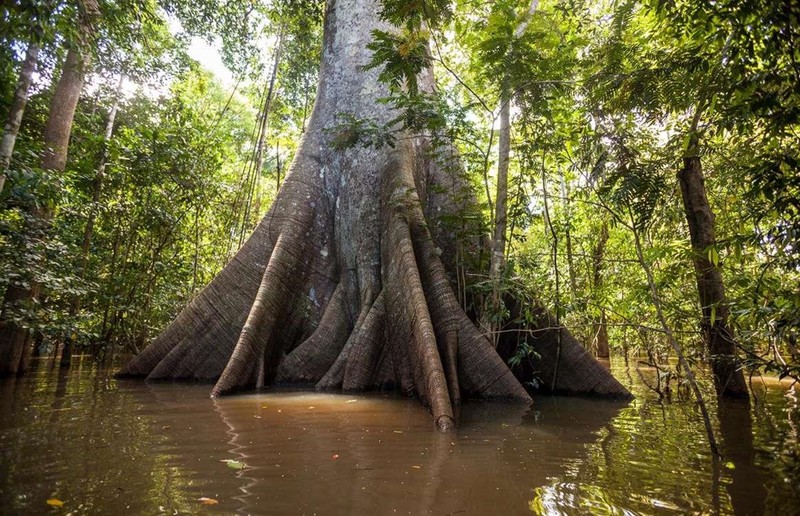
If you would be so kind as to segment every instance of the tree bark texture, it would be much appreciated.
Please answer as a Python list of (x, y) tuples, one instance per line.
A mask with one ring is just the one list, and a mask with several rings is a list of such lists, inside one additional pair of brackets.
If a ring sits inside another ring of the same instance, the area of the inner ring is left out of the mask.
[(27, 104), (32, 78), (38, 62), (38, 57), (40, 48), (37, 42), (31, 41), (28, 46), (25, 58), (22, 65), (18, 82), (8, 114), (0, 146), (0, 192), (2, 192), (6, 177), (5, 172), (9, 168), (16, 140), (22, 120), (25, 108)]
[[(728, 322), (729, 312), (721, 272), (718, 264), (710, 259), (710, 252), (716, 252), (715, 225), (714, 216), (707, 198), (700, 157), (694, 152), (683, 160), (683, 166), (678, 175), (686, 218), (690, 235), (697, 286), (702, 312), (702, 331), (710, 356), (715, 388), (719, 395), (745, 398), (749, 396), (743, 373), (737, 366), (736, 353), (736, 343)], [(697, 149), (696, 143), (689, 148)]]
[(445, 268), (456, 261), (454, 231), (437, 219), (458, 211), (453, 192), (464, 185), (451, 168), (430, 157), (426, 139), (413, 135), (398, 139), (396, 149), (354, 147), (338, 151), (331, 143), (339, 135), (338, 116), (342, 112), (383, 124), (396, 116), (386, 104), (376, 101), (389, 93), (377, 80), (378, 70), (363, 71), (372, 56), (366, 46), (374, 29), (389, 29), (379, 17), (380, 3), (373, 0), (336, 0), (327, 5), (320, 77), (316, 102), (295, 159), (270, 210), (235, 257), (211, 283), (203, 289), (155, 341), (121, 371), (122, 376), (145, 376), (150, 379), (188, 379), (214, 381), (212, 396), (274, 384), (314, 385), (317, 389), (355, 390), (393, 388), (418, 397), (430, 408), (436, 427), (443, 431), (455, 426), (454, 405), (462, 396), (530, 400), (527, 392), (459, 305)]
[[(97, 14), (98, 10), (95, 0), (85, 0), (81, 3), (82, 11), (79, 24), (79, 41), (69, 49), (51, 103), (47, 121), (43, 132), (44, 150), (41, 163), (42, 170), (52, 172), (63, 171), (66, 165), (68, 145), (77, 104), (84, 82), (84, 74), (89, 61), (87, 43), (93, 31), (93, 19)], [(9, 313), (15, 309), (34, 310), (40, 290), (40, 284), (33, 278), (25, 285), (18, 284), (10, 285), (6, 290), (3, 302), (3, 312), (0, 316), (0, 374), (11, 374), (23, 372), (28, 361), (25, 355), (30, 352), (30, 330), (12, 318)], [(52, 215), (50, 209), (43, 202), (32, 214), (37, 222), (26, 229), (30, 234), (46, 232), (46, 226)]]

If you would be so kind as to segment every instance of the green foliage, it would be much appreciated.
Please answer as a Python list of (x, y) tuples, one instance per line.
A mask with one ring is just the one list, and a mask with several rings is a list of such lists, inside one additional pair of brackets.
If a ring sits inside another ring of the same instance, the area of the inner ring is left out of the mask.
[(419, 30), (424, 26), (439, 27), (451, 19), (453, 13), (451, 2), (444, 0), (414, 0), (410, 1), (396, 0), (385, 0), (383, 4), (381, 15), (383, 19), (397, 26), (404, 26), (411, 30)]
[[(102, 14), (93, 48), (95, 68), (78, 108), (72, 133), (67, 170), (56, 175), (38, 168), (41, 152), (41, 132), (47, 118), (52, 89), (45, 82), (59, 73), (49, 71), (63, 56), (64, 38), (71, 37), (71, 5), (57, 5), (59, 24), (43, 43), (42, 81), (29, 102), (5, 187), (0, 197), (0, 265), (6, 273), (0, 279), (0, 294), (10, 285), (39, 285), (41, 294), (31, 303), (4, 307), (4, 316), (35, 330), (51, 349), (70, 334), (79, 348), (100, 355), (110, 350), (138, 350), (165, 325), (198, 289), (212, 279), (264, 213), (273, 194), (277, 153), (283, 166), (291, 159), (313, 90), (319, 20), (296, 12), (274, 21), (285, 27), (285, 61), (281, 61), (279, 88), (270, 116), (279, 148), (269, 154), (262, 169), (246, 182), (255, 186), (251, 208), (243, 210), (243, 172), (252, 142), (254, 111), (244, 87), (237, 92), (223, 91), (215, 78), (184, 54), (185, 41), (169, 32), (157, 4), (147, 1), (101, 3)], [(24, 49), (22, 35), (3, 19), (0, 24), (11, 48)], [(111, 140), (103, 138), (109, 109), (119, 101), (119, 109)], [(13, 86), (16, 54), (0, 70)], [(184, 2), (179, 13), (197, 19), (199, 10)], [(13, 89), (3, 89), (2, 107), (7, 106)], [(122, 90), (115, 88), (120, 72), (127, 77)], [(87, 250), (82, 250), (90, 220), (92, 229)], [(93, 201), (98, 181), (101, 186), (98, 201)], [(106, 164), (103, 176), (97, 176), (101, 161)], [(45, 209), (54, 216), (44, 219), (39, 216)]]
[(372, 33), (373, 40), (366, 47), (373, 51), (372, 59), (365, 69), (383, 67), (379, 75), (379, 80), (388, 85), (394, 90), (401, 90), (404, 86), (410, 96), (419, 93), (417, 78), (423, 70), (430, 66), (430, 58), (428, 50), (428, 32), (419, 30), (407, 30), (400, 32), (392, 32), (377, 30)]
[[(589, 347), (604, 323), (613, 349), (661, 363), (669, 353), (633, 241), (638, 236), (668, 321), (692, 360), (703, 358), (690, 245), (674, 174), (688, 153), (701, 157), (708, 197), (716, 217), (717, 244), (703, 252), (724, 274), (732, 320), (747, 364), (781, 375), (797, 375), (799, 329), (800, 212), (798, 55), (798, 7), (786, 2), (620, 0), (616, 2), (544, 0), (531, 16), (529, 1), (385, 1), (381, 16), (394, 27), (374, 32), (367, 69), (376, 69), (391, 93), (384, 100), (397, 115), (386, 125), (343, 112), (327, 132), (333, 149), (392, 146), (410, 134), (425, 135), (431, 157), (471, 188), (454, 192), (445, 185), (431, 185), (428, 196), (449, 196), (463, 211), (431, 220), (459, 236), (463, 245), (456, 258), (457, 293), (470, 313), (475, 314), (495, 287), (480, 274), (468, 277), (462, 272), (488, 270), (486, 239), (494, 209), (498, 105), (511, 98), (512, 128), (508, 223), (509, 251), (500, 289), (548, 308)], [(103, 1), (92, 48), (94, 66), (76, 117), (67, 171), (56, 177), (37, 168), (53, 79), (76, 32), (77, 2), (14, 0), (0, 10), (0, 114), (6, 115), (24, 49), (33, 38), (43, 43), (40, 71), (0, 202), (0, 264), (7, 272), (0, 280), (0, 292), (10, 285), (42, 284), (43, 292), (36, 304), (11, 310), (8, 316), (41, 332), (51, 344), (74, 332), (80, 345), (99, 353), (105, 346), (139, 350), (223, 264), (265, 212), (312, 110), (320, 47), (324, 2), (240, 2), (165, 0)], [(184, 52), (192, 36), (220, 44), (223, 58), (238, 80), (235, 92), (225, 91)], [(254, 119), (263, 103), (278, 40), (282, 49), (261, 170), (254, 167)], [(118, 94), (113, 87), (120, 73), (144, 89), (124, 92), (112, 140), (103, 140), (107, 112)], [(535, 322), (535, 313), (512, 314), (500, 306), (486, 317), (498, 325)], [(529, 341), (521, 339), (510, 359), (515, 368), (536, 359)], [(92, 201), (99, 160), (107, 164), (99, 201)], [(94, 216), (94, 234), (86, 259), (81, 259), (84, 230)], [(419, 77), (432, 66), (437, 87), (423, 87)], [(35, 213), (45, 207), (56, 215), (43, 225)], [(181, 32), (173, 35), (164, 13), (181, 22)]]

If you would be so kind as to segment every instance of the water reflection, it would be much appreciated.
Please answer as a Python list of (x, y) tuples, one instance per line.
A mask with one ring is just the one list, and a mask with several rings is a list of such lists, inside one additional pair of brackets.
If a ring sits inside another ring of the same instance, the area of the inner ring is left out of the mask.
[(240, 480), (239, 512), (272, 511), (279, 513), (327, 511), (346, 513), (400, 512), (405, 513), (494, 513), (498, 511), (517, 513), (526, 509), (533, 487), (564, 471), (565, 466), (579, 464), (585, 453), (585, 443), (617, 414), (621, 405), (572, 399), (565, 408), (564, 400), (546, 399), (538, 409), (529, 413), (527, 405), (500, 403), (468, 403), (463, 406), (459, 432), (450, 435), (433, 432), (426, 411), (414, 401), (383, 397), (298, 393), (248, 395), (215, 401), (215, 408), (228, 428), (230, 458), (248, 464), (248, 468), (236, 474)]
[(753, 436), (753, 423), (749, 405), (737, 400), (723, 400), (718, 407), (719, 429), (723, 441), (725, 466), (730, 473), (730, 482), (726, 483), (725, 488), (731, 501), (732, 508), (739, 514), (763, 514), (767, 495), (760, 469), (755, 464), (755, 452)]
[[(800, 479), (797, 430), (798, 406), (796, 393), (779, 384), (765, 387), (752, 411), (741, 405), (726, 404), (714, 410), (726, 458), (716, 464), (711, 459), (699, 415), (692, 402), (659, 403), (635, 384), (630, 385), (639, 396), (630, 405), (572, 398), (538, 397), (533, 406), (497, 403), (468, 403), (463, 406), (458, 433), (445, 435), (433, 431), (427, 411), (415, 401), (379, 395), (362, 396), (272, 392), (209, 400), (207, 385), (159, 384), (114, 380), (107, 372), (80, 365), (68, 375), (44, 367), (29, 377), (0, 379), (0, 514), (49, 511), (44, 501), (53, 496), (65, 502), (65, 510), (97, 514), (199, 512), (292, 514), (299, 513), (518, 514), (531, 513), (561, 514), (720, 513), (797, 513)], [(218, 505), (201, 506), (199, 497), (216, 498)]]

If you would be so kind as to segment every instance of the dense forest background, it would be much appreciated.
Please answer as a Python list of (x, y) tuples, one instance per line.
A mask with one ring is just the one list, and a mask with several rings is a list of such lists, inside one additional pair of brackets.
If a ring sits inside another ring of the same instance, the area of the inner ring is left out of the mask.
[[(800, 172), (798, 168), (800, 128), (800, 8), (792, 2), (596, 1), (468, 1), (423, 3), (426, 23), (407, 23), (395, 33), (375, 32), (374, 52), (398, 112), (398, 123), (456, 143), (482, 211), (461, 216), (478, 221), (491, 246), (460, 260), (477, 262), (486, 276), (458, 279), (460, 299), (492, 299), (499, 292), (541, 301), (598, 356), (615, 354), (659, 368), (651, 386), (664, 396), (686, 374), (669, 361), (681, 352), (691, 365), (708, 360), (709, 329), (724, 323), (730, 328), (744, 375), (759, 372), (796, 377), (800, 374)], [(315, 94), (324, 6), (317, 2), (227, 2), (219, 0), (17, 1), (4, 4), (0, 13), (0, 113), (5, 123), (0, 204), (0, 292), (3, 296), (2, 321), (26, 329), (36, 354), (60, 354), (66, 366), (73, 351), (103, 358), (139, 352), (232, 257), (269, 207), (303, 133)], [(48, 160), (52, 120), (63, 121), (64, 78), (79, 79), (74, 116), (65, 132), (70, 146), (63, 167)], [(343, 116), (336, 136), (341, 145), (393, 145), (394, 130)], [(690, 231), (692, 212), (679, 171), (698, 171), (712, 233), (704, 241)], [(483, 326), (498, 334), (532, 314), (489, 303)], [(189, 55), (202, 42), (219, 51), (228, 72), (221, 78)], [(698, 286), (698, 269), (720, 273), (725, 293), (709, 301)], [(422, 65), (432, 63), (439, 83), (436, 92), (417, 92), (413, 78)], [(516, 368), (536, 352), (521, 339), (510, 363)], [(389, 13), (401, 10), (403, 2), (386, 2)]]

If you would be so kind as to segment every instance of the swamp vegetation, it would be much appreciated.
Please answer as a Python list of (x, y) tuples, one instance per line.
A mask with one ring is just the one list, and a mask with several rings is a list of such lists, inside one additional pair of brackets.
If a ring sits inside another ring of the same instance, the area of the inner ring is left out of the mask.
[[(475, 507), (486, 513), (506, 502), (512, 512), (660, 511), (746, 513), (798, 509), (797, 381), (800, 376), (800, 133), (800, 8), (792, 2), (622, 0), (438, 1), (359, 0), (227, 2), (216, 0), (12, 0), (0, 9), (0, 116), (5, 120), (0, 148), (0, 374), (3, 379), (3, 494), (22, 512), (43, 497), (44, 469), (20, 475), (22, 451), (63, 431), (79, 440), (102, 428), (142, 429), (129, 446), (168, 448), (142, 458), (160, 482), (136, 487), (140, 501), (118, 496), (137, 511), (197, 509), (187, 496), (218, 498), (186, 487), (209, 477), (184, 467), (191, 453), (168, 439), (170, 424), (148, 411), (161, 404), (184, 414), (225, 423), (202, 437), (236, 446), (234, 456), (205, 452), (237, 472), (223, 510), (264, 511), (258, 489), (273, 452), (295, 454), (294, 483), (268, 501), (279, 512), (316, 510), (334, 493), (304, 491), (312, 447), (335, 467), (345, 455), (292, 433), (314, 421), (274, 419), (272, 450), (252, 437), (251, 403), (282, 407), (295, 418), (305, 403), (324, 413), (316, 430), (362, 455), (339, 480), (354, 490), (353, 471), (379, 471), (350, 496), (327, 505), (338, 512), (374, 509), (379, 484), (420, 494), (397, 508), (409, 512), (462, 510), (452, 491), (470, 483), (448, 446), (479, 432), (502, 454), (542, 439), (559, 448), (561, 432), (575, 432), (575, 444), (538, 464), (493, 462), (481, 445), (464, 451), (491, 462), (505, 495), (476, 493)], [(353, 445), (373, 423), (389, 436), (391, 425), (442, 430), (398, 444), (425, 456), (418, 485), (379, 465), (382, 452)], [(88, 512), (122, 507), (91, 494), (99, 485), (76, 487)], [(127, 405), (141, 422), (85, 407), (116, 401)], [(75, 405), (77, 427), (59, 415), (66, 399)], [(417, 398), (425, 408), (389, 397), (389, 393)], [(152, 384), (156, 380), (188, 380), (199, 385)], [(302, 491), (308, 506), (292, 505)], [(635, 474), (642, 485), (624, 486)]]

